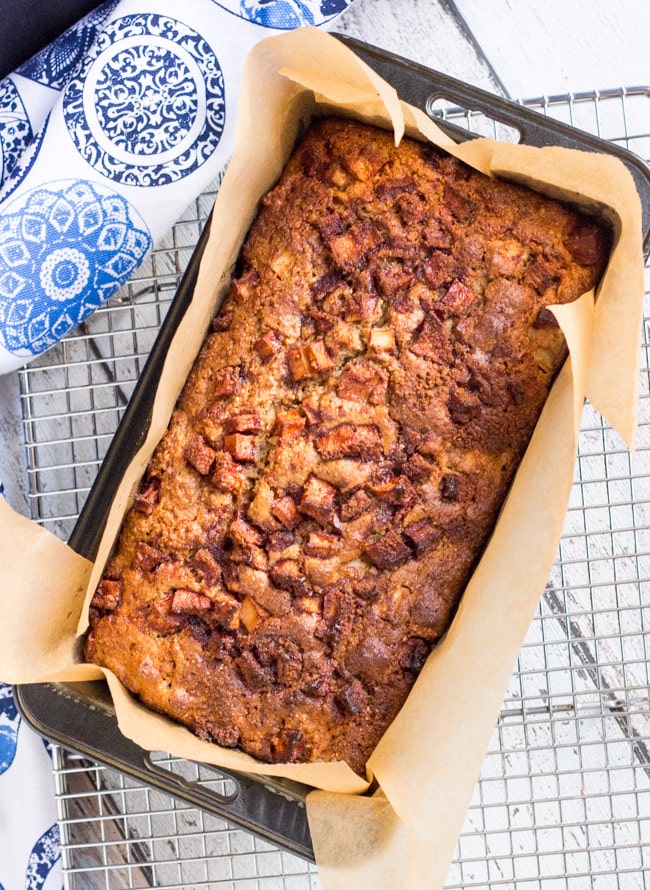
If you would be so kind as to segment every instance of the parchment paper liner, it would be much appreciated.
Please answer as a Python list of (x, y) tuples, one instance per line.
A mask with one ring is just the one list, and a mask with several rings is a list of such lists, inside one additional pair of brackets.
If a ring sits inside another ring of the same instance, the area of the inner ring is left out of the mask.
[(407, 702), (368, 762), (379, 789), (367, 795), (368, 785), (343, 764), (268, 766), (245, 755), (199, 741), (191, 733), (135, 703), (112, 675), (107, 674), (122, 732), (143, 747), (248, 772), (282, 775), (318, 788), (307, 797), (310, 826), (323, 889), (364, 888), (399, 890), (442, 887), (512, 670), (554, 559), (572, 482), (581, 409), (586, 395), (631, 447), (635, 429), (643, 294), (640, 204), (630, 175), (619, 161), (609, 156), (551, 148), (538, 149), (478, 139), (457, 146), (421, 112), (400, 102), (393, 90), (336, 39), (316, 29), (302, 29), (261, 42), (248, 57), (241, 94), (236, 151), (217, 198), (210, 235), (193, 300), (173, 340), (156, 397), (149, 436), (127, 471), (113, 504), (95, 567), (32, 522), (14, 514), (0, 498), (0, 577), (4, 578), (4, 619), (0, 633), (0, 676), (5, 682), (77, 681), (104, 675), (99, 669), (79, 663), (79, 633), (86, 628), (87, 604), (149, 456), (162, 433), (229, 278), (230, 271), (261, 196), (275, 183), (303, 124), (312, 115), (334, 111), (394, 129), (397, 141), (404, 132), (435, 142), (487, 174), (502, 176), (606, 214), (614, 226), (617, 241), (595, 303), (593, 293), (555, 311), (570, 346), (570, 357), (556, 381), (487, 550), (467, 588), (452, 626), (430, 657)]

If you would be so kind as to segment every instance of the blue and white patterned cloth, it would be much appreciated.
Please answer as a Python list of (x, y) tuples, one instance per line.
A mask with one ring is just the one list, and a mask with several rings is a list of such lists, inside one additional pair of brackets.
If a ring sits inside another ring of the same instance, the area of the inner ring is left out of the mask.
[(80, 23), (0, 82), (0, 374), (15, 369), (52, 346), (119, 288), (196, 195), (200, 193), (225, 165), (232, 149), (239, 83), (244, 56), (257, 41), (270, 33), (306, 25), (328, 25), (352, 0), (186, 0), (107, 0)]
[(6, 890), (61, 890), (61, 876), (59, 838), (50, 755), (46, 745), (19, 716), (10, 686), (0, 683), (0, 888)]
[[(0, 375), (16, 369), (51, 347), (121, 286), (188, 205), (223, 170), (232, 150), (238, 92), (244, 57), (256, 42), (272, 33), (307, 25), (327, 26), (354, 0), (166, 0), (108, 0), (0, 83)], [(0, 682), (0, 890), (50, 890), (61, 887), (60, 855), (50, 757), (46, 745), (19, 716), (10, 687)]]

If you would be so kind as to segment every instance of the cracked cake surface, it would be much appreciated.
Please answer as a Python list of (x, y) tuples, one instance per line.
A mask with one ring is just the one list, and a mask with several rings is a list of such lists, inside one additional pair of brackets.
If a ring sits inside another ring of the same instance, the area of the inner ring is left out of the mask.
[(392, 134), (357, 122), (328, 118), (315, 121), (302, 138), (276, 187), (264, 198), (242, 250), (229, 294), (215, 320), (144, 478), (91, 604), (85, 658), (107, 667), (147, 705), (185, 724), (201, 738), (241, 749), (266, 762), (343, 760), (359, 771), (400, 708), (435, 642), (446, 631), (475, 563), (480, 556), (567, 348), (548, 304), (572, 301), (595, 285), (606, 261), (609, 235), (594, 222), (565, 205), (519, 186), (489, 179), (433, 146), (406, 139), (396, 148)]

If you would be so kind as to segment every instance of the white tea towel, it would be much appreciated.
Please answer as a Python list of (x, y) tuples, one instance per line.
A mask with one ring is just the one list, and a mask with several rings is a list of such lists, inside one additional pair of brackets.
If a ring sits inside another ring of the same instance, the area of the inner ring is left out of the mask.
[(254, 44), (271, 33), (306, 25), (329, 25), (353, 0), (205, 0), (108, 0), (76, 27), (0, 83), (0, 136), (3, 164), (0, 198), (0, 375), (14, 369), (51, 347), (118, 289), (187, 206), (221, 171), (232, 152), (239, 87), (244, 58)]
[(0, 683), (0, 890), (60, 890), (62, 883), (58, 826), (57, 822), (51, 759), (46, 744), (23, 720), (17, 710), (11, 687)]

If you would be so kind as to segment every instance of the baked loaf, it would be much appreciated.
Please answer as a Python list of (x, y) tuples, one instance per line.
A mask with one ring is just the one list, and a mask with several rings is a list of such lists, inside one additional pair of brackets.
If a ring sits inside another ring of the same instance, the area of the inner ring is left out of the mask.
[(491, 530), (565, 352), (565, 342), (547, 304), (572, 301), (596, 284), (608, 253), (608, 233), (571, 208), (519, 186), (491, 180), (430, 145), (406, 139), (396, 149), (392, 134), (355, 122), (324, 118), (310, 125), (274, 189), (265, 197), (242, 251), (229, 295), (214, 322), (161, 443), (154, 454), (91, 606), (85, 658), (110, 668), (145, 704), (189, 726), (199, 737), (248, 752), (264, 762), (343, 760), (359, 771), (397, 713), (437, 639), (444, 633)]

